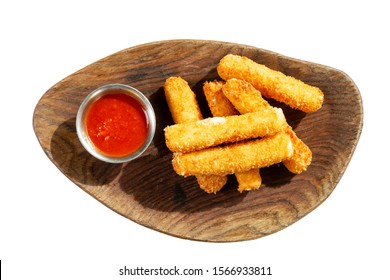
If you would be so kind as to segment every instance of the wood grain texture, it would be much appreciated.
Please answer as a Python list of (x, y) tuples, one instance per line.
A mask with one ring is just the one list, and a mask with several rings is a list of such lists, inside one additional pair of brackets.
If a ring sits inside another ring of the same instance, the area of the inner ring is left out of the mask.
[[(222, 42), (194, 40), (175, 40), (156, 42), (129, 48), (106, 57), (80, 70), (52, 86), (37, 103), (33, 118), (34, 131), (45, 153), (61, 172), (77, 185), (106, 206), (135, 222), (160, 232), (187, 239), (217, 242), (227, 242), (254, 239), (274, 233), (296, 222), (320, 205), (333, 191), (344, 172), (353, 154), (360, 135), (363, 123), (363, 109), (359, 90), (351, 79), (343, 72), (333, 68), (291, 58), (272, 52), (254, 47)], [(321, 110), (307, 114), (272, 101), (272, 104), (283, 108), (287, 119), (298, 135), (313, 151), (313, 161), (307, 171), (298, 175), (291, 174), (282, 164), (262, 169), (263, 185), (259, 190), (241, 194), (237, 190), (237, 181), (231, 175), (225, 188), (215, 195), (207, 194), (199, 188), (194, 177), (184, 178), (174, 172), (171, 165), (172, 154), (165, 146), (163, 130), (167, 125), (173, 124), (164, 96), (162, 86), (168, 77), (178, 75), (187, 80), (197, 95), (204, 116), (210, 116), (202, 90), (203, 82), (218, 78), (216, 67), (220, 59), (228, 53), (244, 55), (260, 63), (322, 89), (326, 97)], [(98, 161), (85, 151), (77, 138), (75, 126), (76, 113), (84, 97), (94, 89), (107, 83), (123, 83), (138, 88), (150, 99), (157, 116), (157, 130), (152, 144), (144, 155), (132, 162), (125, 164), (109, 164)]]

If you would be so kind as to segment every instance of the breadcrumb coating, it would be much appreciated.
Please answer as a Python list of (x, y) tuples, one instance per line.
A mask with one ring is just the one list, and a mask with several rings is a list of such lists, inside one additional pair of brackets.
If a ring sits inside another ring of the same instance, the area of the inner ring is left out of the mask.
[(223, 117), (233, 115), (237, 115), (239, 114), (233, 105), (226, 97), (222, 91), (222, 88), (225, 82), (219, 81), (213, 81), (211, 82), (205, 82), (203, 86), (203, 90), (209, 107), (211, 112), (214, 117)]
[(226, 143), (230, 143), (249, 139), (273, 135), (283, 129), (286, 124), (285, 117), (281, 109), (272, 107), (261, 111), (234, 116), (218, 117), (209, 118), (195, 122), (182, 124), (177, 124), (169, 126), (164, 129), (167, 147), (174, 152), (188, 152), (202, 149)]
[[(189, 123), (203, 119), (195, 94), (191, 89), (186, 81), (179, 77), (172, 77), (167, 79), (164, 85), (164, 90), (169, 109), (172, 115), (173, 120), (177, 123)], [(227, 176), (209, 175), (200, 175), (196, 176), (199, 186), (207, 193), (215, 193), (224, 187), (227, 182)]]
[(260, 168), (267, 167), (274, 164), (279, 163), (286, 159), (290, 158), (293, 154), (293, 148), (290, 137), (285, 132), (281, 132), (276, 135), (260, 139), (247, 141), (228, 145), (221, 147), (215, 147), (187, 153), (175, 153), (172, 162), (174, 170), (180, 175), (185, 176), (204, 174), (208, 175), (212, 174), (219, 175), (224, 175), (247, 171), (256, 168)]
[[(261, 93), (252, 86), (252, 85), (245, 81), (232, 78), (228, 80), (222, 88), (224, 94), (232, 103), (236, 107), (240, 113), (244, 113), (257, 111), (267, 109), (272, 107), (267, 101), (262, 98)], [(311, 163), (312, 157), (312, 153), (310, 149), (296, 134), (291, 127), (286, 122), (285, 132), (290, 136), (294, 149), (294, 155), (289, 159), (282, 162), (292, 173), (298, 174), (306, 170)]]
[(174, 122), (177, 123), (187, 123), (197, 121), (203, 119), (195, 94), (190, 87), (186, 81), (180, 77), (171, 77), (166, 80), (164, 85), (164, 89), (166, 100)]
[(207, 193), (211, 194), (215, 194), (223, 188), (226, 184), (228, 179), (226, 175), (197, 175), (196, 177), (199, 185), (201, 189), (202, 189)]
[(233, 78), (226, 81), (222, 88), (222, 92), (226, 97), (234, 106), (238, 111), (242, 114), (259, 111), (265, 108), (270, 108), (271, 106), (262, 96), (260, 91), (259, 91), (251, 84), (243, 80)]
[(284, 74), (278, 71), (273, 70), (246, 57), (230, 54), (229, 54), (221, 59), (217, 67), (218, 74), (222, 79), (227, 80), (234, 78), (245, 80), (250, 83), (263, 94), (266, 98), (272, 98), (278, 101), (283, 102), (290, 106), (301, 110), (305, 112), (313, 112), (319, 110), (322, 106), (324, 95), (322, 91), (317, 87), (311, 86), (293, 77)]
[(312, 153), (309, 147), (300, 139), (288, 124), (285, 129), (285, 133), (289, 135), (293, 145), (294, 149), (294, 153), (291, 158), (284, 160), (283, 163), (288, 170), (295, 174), (303, 173), (302, 172), (307, 170), (307, 169), (311, 163), (312, 159)]
[(255, 168), (244, 172), (236, 172), (235, 174), (238, 184), (238, 190), (240, 193), (244, 191), (247, 191), (256, 190), (260, 188), (262, 181), (259, 168)]
[[(225, 83), (221, 81), (213, 81), (211, 82), (206, 82), (203, 87), (204, 93), (210, 109), (214, 117), (219, 116), (224, 116), (235, 115), (239, 114), (233, 105), (225, 95), (222, 89)], [(248, 171), (235, 173), (236, 178), (238, 183), (238, 191), (240, 192), (254, 190), (258, 189), (261, 185), (262, 181), (259, 168), (255, 168)]]

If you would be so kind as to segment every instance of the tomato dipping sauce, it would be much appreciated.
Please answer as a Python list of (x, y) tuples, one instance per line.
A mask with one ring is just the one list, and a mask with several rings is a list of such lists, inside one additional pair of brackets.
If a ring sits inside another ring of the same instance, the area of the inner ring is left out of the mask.
[(129, 95), (121, 93), (111, 93), (101, 97), (94, 102), (88, 109), (85, 116), (84, 123), (88, 137), (97, 149), (102, 153), (111, 157), (123, 157), (131, 154), (138, 150), (145, 142), (148, 136), (148, 124), (146, 112), (138, 101)]

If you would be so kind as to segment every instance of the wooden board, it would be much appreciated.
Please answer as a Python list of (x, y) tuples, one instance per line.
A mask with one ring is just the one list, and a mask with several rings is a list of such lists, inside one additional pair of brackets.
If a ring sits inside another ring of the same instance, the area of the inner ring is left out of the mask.
[[(287, 57), (276, 53), (250, 46), (222, 42), (193, 40), (174, 40), (149, 43), (129, 48), (106, 57), (80, 70), (52, 86), (37, 103), (33, 118), (34, 131), (45, 153), (61, 172), (86, 192), (111, 209), (135, 222), (160, 232), (187, 239), (218, 242), (238, 241), (259, 238), (286, 228), (315, 209), (331, 194), (344, 172), (353, 154), (361, 132), (363, 121), (362, 103), (359, 91), (353, 81), (343, 72), (333, 68)], [(198, 186), (195, 177), (183, 178), (174, 172), (171, 165), (172, 153), (166, 148), (163, 132), (164, 127), (173, 123), (164, 96), (162, 86), (169, 76), (180, 76), (187, 80), (197, 95), (204, 117), (210, 116), (201, 88), (205, 81), (218, 79), (216, 67), (220, 59), (228, 53), (244, 55), (256, 61), (322, 89), (325, 94), (325, 100), (322, 108), (314, 113), (307, 114), (280, 104), (272, 104), (282, 107), (288, 121), (298, 135), (313, 151), (313, 161), (308, 170), (300, 175), (293, 175), (282, 165), (262, 169), (263, 186), (259, 190), (240, 194), (234, 176), (230, 176), (224, 189), (215, 195), (206, 194)], [(81, 145), (76, 135), (75, 122), (77, 110), (84, 97), (94, 89), (107, 83), (123, 83), (138, 88), (150, 99), (157, 116), (157, 130), (152, 144), (145, 154), (131, 163), (117, 165), (100, 162), (88, 154)]]

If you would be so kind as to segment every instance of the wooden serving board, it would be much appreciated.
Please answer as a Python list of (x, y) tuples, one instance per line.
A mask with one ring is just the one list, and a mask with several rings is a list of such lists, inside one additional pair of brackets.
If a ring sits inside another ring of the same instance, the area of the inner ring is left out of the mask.
[[(285, 228), (311, 212), (331, 194), (344, 172), (353, 154), (361, 132), (363, 121), (362, 100), (358, 89), (352, 80), (343, 72), (330, 67), (290, 58), (276, 53), (250, 46), (222, 42), (195, 40), (173, 40), (150, 43), (125, 49), (100, 60), (80, 70), (52, 86), (37, 103), (33, 118), (33, 124), (36, 135), (45, 153), (64, 175), (89, 194), (111, 209), (135, 222), (152, 229), (181, 238), (204, 241), (222, 242), (248, 240), (265, 236)], [(235, 176), (229, 176), (228, 183), (221, 191), (214, 195), (207, 194), (199, 188), (194, 177), (183, 178), (174, 172), (171, 165), (172, 153), (166, 148), (163, 129), (173, 123), (165, 100), (162, 86), (169, 76), (180, 76), (187, 80), (196, 94), (205, 117), (210, 116), (202, 91), (203, 82), (218, 79), (216, 67), (220, 59), (229, 53), (242, 55), (322, 89), (325, 95), (323, 107), (317, 112), (308, 114), (288, 108), (282, 104), (271, 103), (283, 108), (287, 119), (298, 135), (313, 151), (313, 161), (307, 171), (298, 175), (291, 174), (282, 164), (262, 169), (263, 186), (259, 190), (239, 194)], [(136, 160), (126, 164), (108, 164), (95, 159), (85, 151), (77, 138), (75, 124), (77, 110), (84, 97), (94, 89), (109, 83), (128, 84), (141, 90), (151, 101), (157, 116), (157, 130), (152, 144), (145, 154)]]

